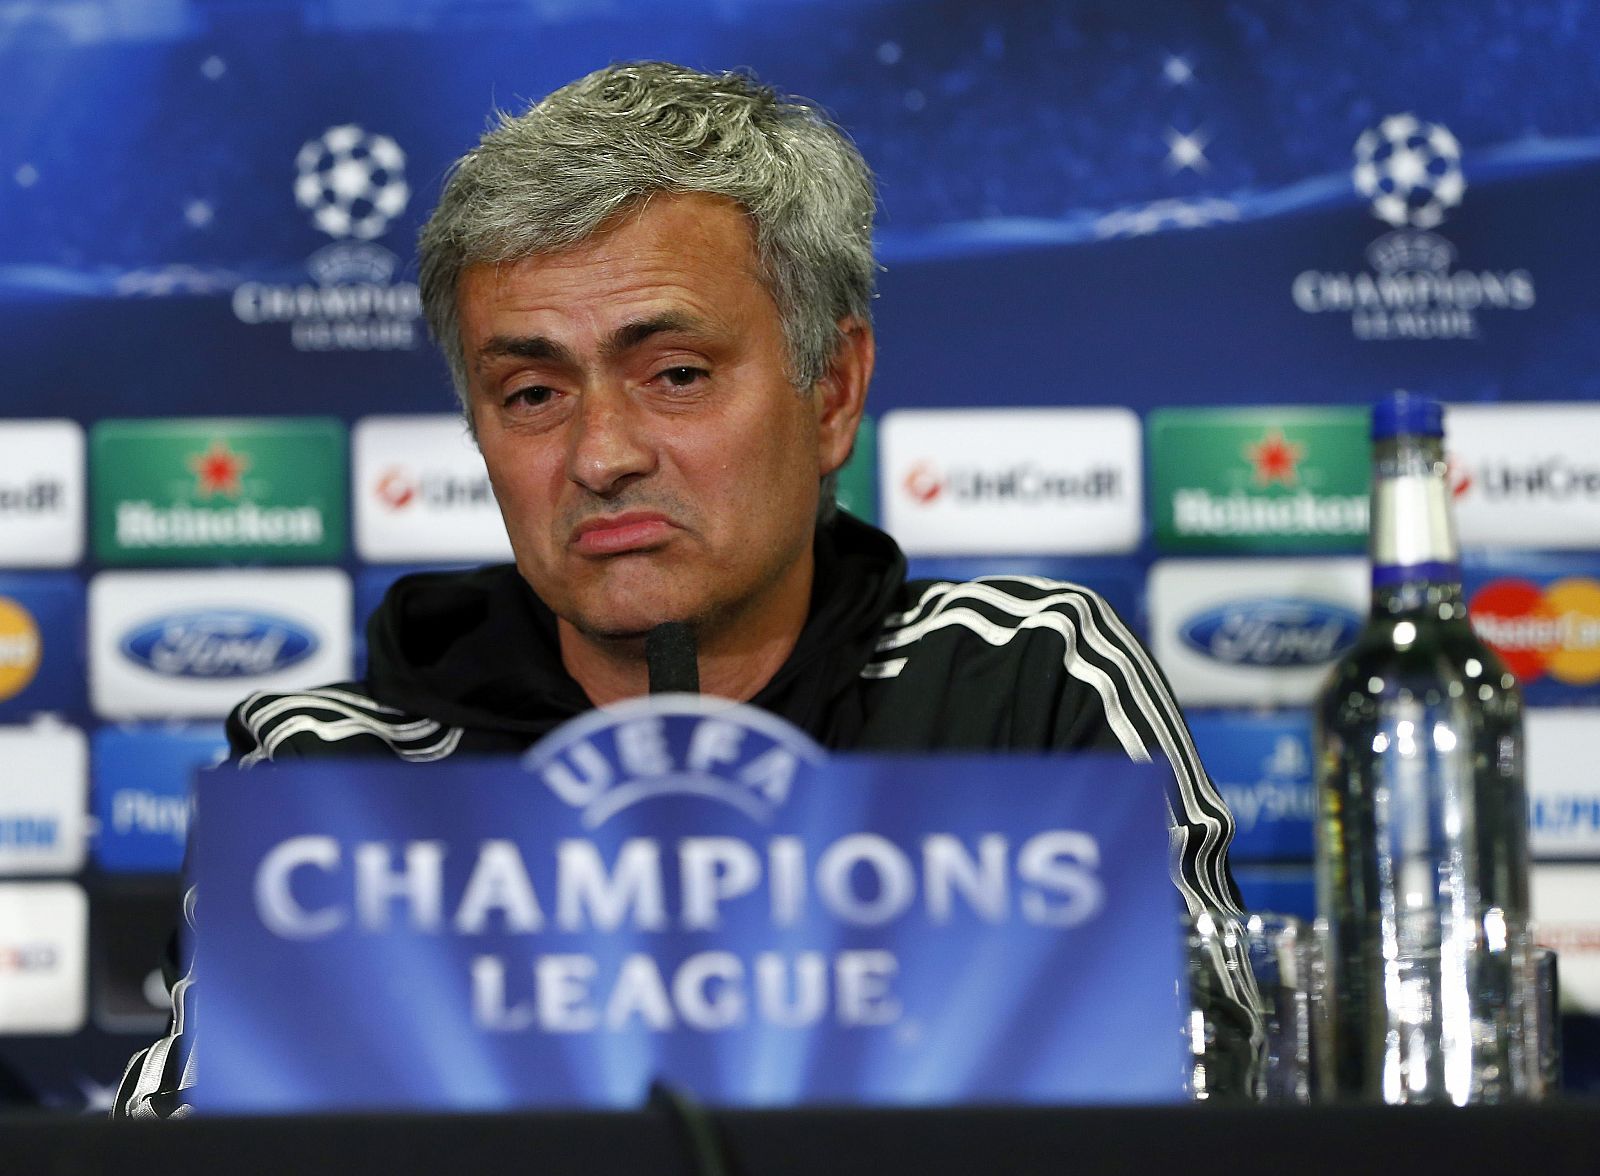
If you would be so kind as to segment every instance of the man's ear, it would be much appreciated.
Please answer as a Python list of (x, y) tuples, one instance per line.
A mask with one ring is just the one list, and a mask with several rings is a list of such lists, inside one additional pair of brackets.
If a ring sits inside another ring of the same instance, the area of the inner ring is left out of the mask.
[(839, 320), (834, 353), (826, 370), (814, 388), (814, 403), (819, 429), (819, 476), (825, 476), (839, 469), (849, 458), (862, 416), (875, 360), (875, 341), (870, 324), (852, 316)]

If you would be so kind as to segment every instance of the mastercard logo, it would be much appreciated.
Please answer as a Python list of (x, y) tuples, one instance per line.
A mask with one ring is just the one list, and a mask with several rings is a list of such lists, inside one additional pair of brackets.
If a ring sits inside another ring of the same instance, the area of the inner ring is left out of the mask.
[(1469, 600), (1470, 617), (1478, 635), (1501, 656), (1512, 673), (1526, 683), (1548, 676), (1564, 684), (1584, 686), (1600, 682), (1600, 581), (1584, 577), (1572, 577), (1542, 585), (1526, 579), (1508, 578), (1491, 581)]
[(40, 665), (41, 643), (40, 636), (32, 615), (19, 603), (11, 598), (0, 596), (0, 703), (13, 698), (31, 683)]

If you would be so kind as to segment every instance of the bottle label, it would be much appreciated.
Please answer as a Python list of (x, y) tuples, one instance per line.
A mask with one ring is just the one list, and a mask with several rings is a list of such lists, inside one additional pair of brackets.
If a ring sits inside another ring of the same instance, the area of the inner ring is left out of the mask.
[(1443, 481), (1432, 474), (1407, 474), (1379, 479), (1373, 488), (1372, 559), (1375, 586), (1389, 584), (1405, 579), (1460, 579), (1458, 551)]

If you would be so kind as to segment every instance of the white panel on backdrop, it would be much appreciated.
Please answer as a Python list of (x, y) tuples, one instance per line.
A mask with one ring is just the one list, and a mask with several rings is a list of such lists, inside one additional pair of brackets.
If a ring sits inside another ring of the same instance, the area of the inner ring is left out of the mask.
[(367, 417), (357, 422), (352, 433), (356, 545), (360, 557), (375, 562), (504, 561), (511, 559), (511, 550), (483, 461), (458, 414)]
[(1562, 1007), (1566, 1010), (1600, 1015), (1600, 865), (1534, 865), (1530, 875), (1534, 941), (1558, 952), (1558, 973)]
[(79, 729), (50, 718), (40, 718), (29, 726), (0, 726), (0, 842), (0, 874), (70, 874), (81, 868), (85, 855), (88, 767), (86, 736)]
[(60, 567), (74, 564), (81, 558), (84, 544), (84, 435), (81, 425), (69, 420), (0, 421), (0, 567)]
[(254, 571), (118, 572), (96, 575), (90, 586), (90, 684), (94, 710), (106, 718), (221, 717), (252, 691), (296, 689), (348, 678), (351, 672), (351, 590), (348, 576), (335, 569)]
[(1364, 622), (1370, 604), (1370, 574), (1367, 560), (1353, 558), (1158, 560), (1151, 568), (1148, 589), (1153, 649), (1180, 702), (1229, 705), (1303, 705), (1311, 700), (1342, 651), (1348, 647)]
[(1000, 409), (898, 410), (886, 414), (879, 427), (880, 474), (886, 527), (909, 555), (1125, 553), (1138, 547), (1143, 525), (1141, 422), (1135, 413), (1123, 408)]
[(1559, 404), (1452, 405), (1447, 407), (1446, 436), (1458, 527), (1463, 545), (1500, 545), (1524, 548), (1592, 548), (1600, 546), (1600, 404)]
[(1595, 749), (1600, 746), (1600, 708), (1534, 708), (1525, 712), (1526, 760), (1526, 781), (1530, 810), (1530, 851), (1540, 858), (1600, 857), (1600, 780), (1595, 771)]
[(77, 884), (69, 882), (31, 882), (23, 883), (0, 883), (0, 956), (9, 962), (0, 972), (0, 1034), (66, 1034), (78, 1031), (86, 1020), (88, 903), (84, 892)]

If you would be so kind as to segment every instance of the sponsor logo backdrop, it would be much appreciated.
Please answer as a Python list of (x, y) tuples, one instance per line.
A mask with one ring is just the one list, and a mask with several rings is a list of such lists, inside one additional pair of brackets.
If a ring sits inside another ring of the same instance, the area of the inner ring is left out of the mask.
[[(1453, 469), (1474, 611), (1525, 681), (1542, 845), (1576, 881), (1536, 892), (1540, 901), (1600, 908), (1600, 857), (1583, 831), (1597, 788), (1586, 765), (1600, 731), (1600, 334), (1600, 235), (1591, 231), (1600, 167), (1600, 11), (1543, 0), (1514, 5), (1158, 3), (1110, 8), (1093, 0), (967, 4), (628, 0), (597, 14), (572, 6), (258, 5), (222, 16), (214, 3), (21, 2), (0, 48), (0, 221), (0, 361), (0, 721), (32, 740), (38, 712), (87, 732), (102, 838), (124, 799), (124, 852), (98, 841), (88, 859), (109, 870), (166, 869), (180, 793), (140, 783), (161, 754), (113, 751), (102, 735), (117, 723), (188, 764), (192, 737), (168, 721), (217, 715), (251, 688), (340, 677), (353, 657), (348, 583), (373, 589), (405, 568), (494, 558), (502, 552), (477, 459), (462, 441), (444, 364), (425, 343), (411, 245), (449, 163), (479, 135), (488, 115), (612, 60), (665, 56), (703, 67), (743, 66), (824, 104), (857, 139), (882, 180), (877, 446), (865, 435), (844, 489), (851, 510), (885, 519), (925, 571), (949, 577), (1012, 569), (1086, 578), (1149, 632), (1223, 777), (1255, 813), (1246, 856), (1305, 842), (1288, 734), (1255, 723), (1301, 723), (1322, 649), (1362, 613), (1363, 407), (1397, 385), (1450, 401)], [(0, 1048), (50, 1102), (97, 1105), (152, 1011), (123, 991), (85, 1028), (81, 1008), (20, 1002)], [(1308, 907), (1304, 858), (1240, 868), (1252, 903)], [(64, 892), (23, 888), (7, 901), (54, 918)], [(217, 565), (239, 568), (220, 595), (192, 590)], [(1600, 1085), (1600, 1058), (1569, 1057), (1570, 1077)], [(1308, 561), (1307, 583), (1280, 584), (1284, 558)], [(1581, 955), (1595, 937), (1574, 930), (1561, 943)]]

